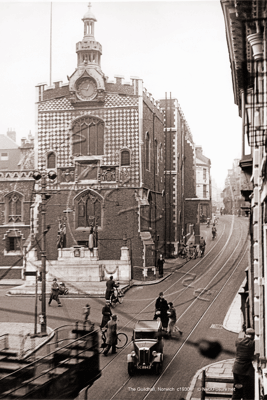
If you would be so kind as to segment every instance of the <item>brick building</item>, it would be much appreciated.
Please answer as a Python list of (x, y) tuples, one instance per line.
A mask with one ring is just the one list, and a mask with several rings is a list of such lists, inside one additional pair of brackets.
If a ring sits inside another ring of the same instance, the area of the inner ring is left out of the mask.
[(165, 121), (165, 188), (166, 194), (165, 198), (166, 220), (166, 256), (177, 255), (179, 248), (179, 244), (183, 239), (187, 240), (194, 231), (197, 241), (199, 234), (198, 199), (196, 195), (195, 156), (195, 151), (193, 139), (191, 132), (177, 99), (173, 99), (171, 97), (160, 100), (160, 105), (164, 111)]
[[(154, 267), (159, 252), (164, 252), (165, 237), (164, 186), (164, 144), (163, 113), (158, 104), (144, 88), (141, 79), (131, 77), (131, 83), (124, 83), (122, 76), (117, 76), (114, 82), (108, 81), (101, 69), (102, 46), (94, 39), (96, 18), (89, 7), (82, 20), (84, 25), (84, 38), (76, 44), (77, 66), (66, 85), (56, 81), (51, 88), (43, 84), (37, 85), (37, 127), (36, 168), (45, 173), (50, 170), (56, 171), (58, 177), (53, 183), (47, 181), (47, 191), (51, 196), (48, 201), (46, 219), (51, 228), (46, 236), (47, 244), (47, 258), (53, 266), (61, 253), (64, 257), (87, 254), (90, 245), (89, 234), (93, 228), (94, 247), (98, 250), (87, 259), (87, 268), (92, 260), (120, 260), (122, 248), (128, 248), (131, 261), (130, 277), (140, 274), (154, 274)], [(59, 250), (58, 233), (63, 228), (64, 234), (63, 253)], [(35, 228), (40, 234), (40, 221)], [(103, 278), (101, 270), (96, 280)]]
[(241, 167), (239, 189), (245, 201), (249, 203), (243, 209), (249, 216), (249, 255), (247, 261), (247, 267), (244, 271), (244, 279), (246, 279), (241, 296), (240, 303), (246, 328), (251, 327), (255, 329), (255, 361), (254, 365), (255, 375), (255, 400), (266, 399), (267, 395), (267, 337), (266, 333), (267, 325), (267, 298), (266, 294), (267, 274), (267, 170), (267, 152), (266, 119), (267, 105), (266, 101), (267, 83), (266, 69), (267, 51), (266, 42), (267, 36), (266, 21), (267, 5), (265, 1), (242, 0), (237, 2), (232, 0), (221, 0), (221, 4), (224, 18), (233, 87), (234, 101), (237, 107), (239, 117), (242, 118), (242, 130), (240, 134), (241, 158), (238, 165)]
[(1, 134), (1, 154), (6, 153), (6, 160), (2, 162), (0, 172), (0, 269), (0, 278), (21, 278), (21, 272), (23, 264), (25, 249), (30, 239), (31, 225), (30, 221), (31, 213), (31, 206), (34, 201), (33, 189), (34, 187), (34, 181), (32, 177), (32, 169), (34, 165), (34, 139), (30, 134), (28, 139), (24, 138), (20, 146), (16, 144), (16, 135), (15, 131), (8, 131), (6, 136)]

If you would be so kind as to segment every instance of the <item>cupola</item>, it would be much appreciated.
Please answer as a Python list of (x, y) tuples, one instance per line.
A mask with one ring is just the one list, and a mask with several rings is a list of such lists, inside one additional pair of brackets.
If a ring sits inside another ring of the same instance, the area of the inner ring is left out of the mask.
[(83, 40), (76, 44), (77, 62), (77, 66), (79, 67), (88, 65), (92, 66), (96, 66), (100, 67), (101, 63), (102, 47), (100, 43), (95, 40), (94, 35), (96, 18), (95, 17), (91, 10), (91, 3), (88, 4), (88, 9), (84, 16), (83, 16), (82, 20), (84, 24), (84, 35)]

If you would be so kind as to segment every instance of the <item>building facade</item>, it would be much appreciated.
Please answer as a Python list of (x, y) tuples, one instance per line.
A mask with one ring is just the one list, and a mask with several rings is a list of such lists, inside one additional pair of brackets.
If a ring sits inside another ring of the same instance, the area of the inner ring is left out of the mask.
[(248, 261), (247, 282), (244, 288), (245, 307), (244, 320), (247, 327), (253, 327), (256, 333), (255, 338), (255, 352), (257, 361), (255, 371), (255, 400), (267, 398), (267, 337), (266, 333), (267, 323), (267, 298), (266, 294), (267, 250), (266, 232), (267, 220), (266, 215), (267, 205), (266, 136), (266, 93), (267, 85), (266, 74), (267, 66), (266, 41), (267, 35), (266, 26), (266, 1), (240, 1), (240, 2), (221, 0), (226, 30), (226, 36), (230, 60), (235, 103), (238, 107), (238, 112), (242, 120), (242, 156), (239, 164), (242, 170), (241, 177), (241, 192), (245, 200), (250, 202), (250, 255)]
[(6, 159), (2, 161), (0, 171), (0, 239), (0, 278), (4, 279), (21, 278), (25, 259), (25, 249), (30, 241), (31, 227), (31, 207), (34, 202), (34, 195), (33, 191), (34, 187), (33, 173), (34, 161), (34, 139), (30, 134), (28, 139), (23, 139), (20, 147), (16, 142), (16, 135), (15, 131), (8, 131), (6, 136), (0, 134), (1, 154), (6, 153)]
[(165, 99), (160, 100), (160, 104), (164, 112), (165, 120), (165, 188), (166, 195), (165, 198), (166, 222), (166, 250), (165, 252), (167, 256), (174, 256), (178, 254), (180, 243), (188, 240), (194, 232), (197, 242), (199, 238), (199, 203), (196, 194), (196, 176), (195, 149), (192, 135), (190, 129), (177, 99), (167, 98), (167, 95)]
[(199, 199), (201, 199), (199, 203), (199, 210), (200, 222), (206, 222), (207, 218), (212, 218), (212, 196), (211, 173), (211, 163), (210, 159), (203, 155), (203, 151), (202, 146), (195, 145), (196, 159), (196, 194)]
[[(51, 195), (47, 203), (47, 212), (46, 216), (50, 229), (47, 235), (47, 260), (57, 260), (59, 255), (59, 246), (57, 239), (60, 228), (64, 225), (64, 248), (69, 250), (69, 254), (73, 254), (74, 249), (89, 248), (89, 234), (94, 234), (94, 246), (99, 260), (120, 260), (122, 247), (128, 248), (131, 268), (128, 278), (151, 274), (151, 278), (155, 277), (155, 267), (158, 255), (165, 252), (165, 218), (164, 167), (165, 161), (164, 128), (164, 115), (158, 104), (145, 89), (140, 78), (131, 78), (131, 83), (124, 83), (122, 76), (117, 76), (115, 81), (109, 81), (101, 69), (102, 46), (94, 39), (96, 19), (89, 4), (88, 10), (82, 19), (84, 27), (84, 35), (82, 40), (76, 44), (77, 67), (70, 77), (68, 83), (55, 82), (52, 88), (41, 84), (36, 87), (37, 134), (36, 139), (36, 166), (41, 172), (56, 171), (57, 179), (52, 183), (47, 181), (47, 191)], [(40, 234), (40, 221), (35, 228)], [(98, 279), (102, 279), (101, 271)]]

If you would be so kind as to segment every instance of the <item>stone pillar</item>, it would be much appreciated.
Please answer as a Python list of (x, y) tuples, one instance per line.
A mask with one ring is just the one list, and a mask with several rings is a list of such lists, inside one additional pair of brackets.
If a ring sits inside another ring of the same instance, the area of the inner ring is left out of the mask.
[(95, 260), (99, 260), (98, 249), (98, 247), (94, 247), (93, 250), (93, 259)]
[(128, 260), (130, 260), (129, 249), (128, 247), (124, 246), (122, 247), (121, 248), (121, 255), (120, 260), (130, 261)]

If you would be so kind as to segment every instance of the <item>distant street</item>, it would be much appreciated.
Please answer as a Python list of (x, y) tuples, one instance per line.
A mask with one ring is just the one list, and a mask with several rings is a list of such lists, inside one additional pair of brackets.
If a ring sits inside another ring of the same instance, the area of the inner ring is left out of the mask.
[[(176, 270), (172, 275), (159, 284), (134, 287), (127, 292), (124, 298), (123, 304), (117, 306), (114, 312), (118, 315), (118, 324), (119, 330), (126, 333), (131, 341), (132, 329), (136, 320), (153, 318), (155, 301), (160, 291), (163, 291), (166, 299), (173, 302), (177, 312), (178, 324), (183, 332), (183, 338), (164, 340), (164, 358), (162, 375), (158, 376), (146, 371), (137, 372), (132, 378), (128, 377), (126, 356), (131, 350), (131, 344), (117, 354), (106, 357), (100, 356), (100, 363), (102, 370), (102, 377), (88, 390), (88, 399), (98, 400), (103, 399), (178, 399), (186, 396), (191, 380), (198, 369), (212, 362), (234, 357), (223, 352), (214, 360), (201, 356), (195, 346), (189, 345), (203, 338), (219, 340), (224, 348), (234, 351), (234, 343), (236, 335), (227, 331), (221, 327), (227, 311), (245, 276), (244, 272), (248, 262), (247, 248), (246, 243), (248, 231), (248, 219), (244, 217), (221, 216), (217, 228), (217, 237), (215, 241), (211, 241), (211, 229), (202, 224), (202, 234), (207, 242), (205, 257), (201, 259), (192, 260)], [(101, 312), (104, 302), (103, 298), (77, 299), (66, 299), (62, 298), (63, 307), (59, 309), (54, 301), (51, 307), (47, 307), (47, 325), (52, 328), (71, 323), (82, 318), (82, 307), (88, 302), (91, 307), (90, 320), (97, 325), (101, 322)], [(1, 307), (0, 322), (34, 322), (34, 297), (9, 297), (4, 295), (8, 289), (0, 286)], [(79, 398), (85, 398), (83, 393)]]

